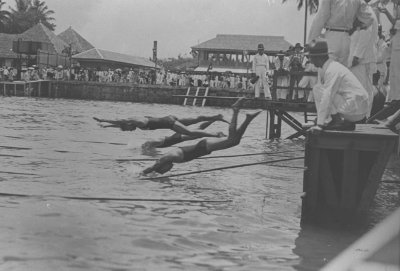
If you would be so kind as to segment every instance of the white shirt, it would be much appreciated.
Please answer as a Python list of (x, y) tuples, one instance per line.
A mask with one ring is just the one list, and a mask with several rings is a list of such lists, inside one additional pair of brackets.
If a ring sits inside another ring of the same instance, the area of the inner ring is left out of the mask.
[(269, 60), (267, 55), (265, 54), (260, 55), (260, 54), (257, 53), (254, 57), (253, 61), (253, 65), (252, 70), (254, 72), (261, 67), (262, 68), (266, 68), (264, 69), (269, 70)]
[(372, 22), (372, 15), (370, 10), (367, 10), (367, 4), (362, 0), (320, 0), (318, 10), (316, 15), (312, 23), (309, 34), (308, 39), (308, 43), (315, 39), (319, 37), (323, 28), (331, 28), (348, 30), (352, 28), (355, 18), (357, 18), (367, 26), (369, 26)]
[(353, 73), (340, 63), (329, 59), (325, 63), (320, 71), (321, 87), (323, 91), (321, 102), (319, 108), (317, 123), (319, 125), (324, 125), (326, 120), (330, 117), (331, 108), (333, 101), (335, 95), (340, 95), (347, 103), (351, 105), (351, 112), (347, 112), (350, 114), (364, 114), (368, 109), (367, 105), (368, 101), (368, 95), (366, 91), (358, 80), (353, 74)]
[(280, 60), (278, 56), (276, 56), (274, 60), (274, 62), (276, 70), (282, 69), (287, 70), (289, 70), (290, 59), (288, 57), (284, 56), (281, 62), (281, 60)]

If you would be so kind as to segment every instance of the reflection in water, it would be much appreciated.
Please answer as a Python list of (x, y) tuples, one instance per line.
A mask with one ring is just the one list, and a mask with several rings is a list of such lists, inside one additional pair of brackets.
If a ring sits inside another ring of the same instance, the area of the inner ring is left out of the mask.
[[(11, 98), (1, 97), (0, 102), (0, 157), (2, 167), (0, 171), (0, 210), (2, 215), (0, 225), (0, 265), (2, 270), (69, 270), (73, 269), (100, 270), (314, 270), (319, 268), (369, 228), (378, 222), (399, 204), (397, 184), (390, 183), (382, 185), (364, 228), (356, 230), (341, 229), (300, 228), (303, 160), (281, 162), (279, 167), (261, 165), (148, 181), (138, 178), (138, 173), (153, 162), (145, 159), (156, 159), (170, 149), (142, 149), (143, 143), (173, 133), (165, 130), (124, 132), (114, 129), (103, 129), (92, 120), (93, 116), (108, 118), (122, 118), (138, 115), (160, 116), (170, 114), (191, 116), (222, 113), (229, 118), (230, 109), (186, 107), (171, 105), (160, 105), (52, 99)], [(176, 165), (173, 170), (174, 174), (246, 163), (266, 161), (303, 155), (303, 140), (265, 141), (265, 114), (261, 114), (249, 127), (240, 145), (212, 155), (231, 155), (266, 152), (272, 152), (281, 157), (266, 154), (254, 156), (228, 157), (195, 160), (188, 163)], [(210, 129), (214, 132), (228, 129), (224, 123), (215, 123)], [(398, 179), (399, 171), (390, 170), (383, 179)], [(161, 199), (165, 201), (114, 201), (113, 199)], [(285, 127), (282, 134), (290, 135), (290, 128)], [(14, 195), (37, 195), (40, 197), (18, 197)]]

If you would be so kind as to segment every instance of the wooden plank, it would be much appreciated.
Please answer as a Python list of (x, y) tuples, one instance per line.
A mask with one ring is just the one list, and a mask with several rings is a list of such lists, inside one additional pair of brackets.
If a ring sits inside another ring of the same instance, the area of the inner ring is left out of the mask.
[(303, 126), (295, 125), (297, 124), (293, 122), (293, 121), (283, 114), (279, 115), (281, 116), (282, 120), (298, 132), (305, 134), (305, 130), (301, 127)]
[(197, 87), (197, 89), (195, 95), (195, 99), (194, 97), (192, 105), (195, 106), (196, 104), (196, 100), (197, 102), (198, 95), (200, 88), (201, 87)]
[[(208, 86), (205, 91), (205, 92), (204, 96), (208, 96), (209, 88)], [(203, 99), (202, 102), (202, 107), (204, 107), (206, 102), (206, 99)]]
[(269, 139), (273, 139), (276, 138), (275, 131), (275, 111), (273, 110), (268, 110), (269, 112), (269, 120), (270, 118), (269, 125)]
[(369, 151), (376, 151), (381, 149), (382, 145), (381, 143), (382, 141), (378, 139), (379, 140), (375, 140), (349, 139), (347, 140), (342, 138), (330, 137), (322, 137), (322, 136), (312, 141), (314, 142), (312, 144), (316, 147), (324, 149), (336, 149), (340, 150), (347, 149), (351, 147), (354, 149), (358, 150)]
[[(190, 87), (188, 87), (186, 95), (187, 96), (190, 94)], [(187, 97), (184, 99), (183, 105), (187, 105)]]
[(318, 149), (310, 146), (310, 155), (306, 164), (306, 167), (310, 170), (306, 180), (304, 180), (306, 185), (305, 189), (306, 195), (306, 213), (311, 214), (315, 212), (318, 204), (317, 199), (318, 201), (318, 193), (319, 183), (320, 175), (319, 177), (320, 155), (321, 151)]
[(376, 159), (376, 161), (372, 168), (368, 177), (366, 185), (361, 197), (358, 209), (359, 212), (363, 212), (367, 211), (377, 190), (379, 186), (380, 180), (384, 171), (389, 158), (394, 150), (395, 140), (386, 140), (388, 141), (382, 142), (383, 146)]
[(334, 178), (333, 180), (332, 172), (329, 160), (326, 151), (321, 151), (320, 158), (321, 168), (319, 173), (321, 177), (320, 179), (321, 181), (321, 188), (325, 196), (325, 200), (327, 205), (330, 207), (337, 207), (339, 206), (339, 202), (336, 190), (335, 183)]
[(359, 159), (359, 155), (358, 157), (359, 152), (353, 149), (346, 149), (343, 154), (344, 154), (343, 168), (342, 175), (341, 191), (340, 206), (345, 209), (355, 210), (357, 206), (357, 195), (358, 181)]

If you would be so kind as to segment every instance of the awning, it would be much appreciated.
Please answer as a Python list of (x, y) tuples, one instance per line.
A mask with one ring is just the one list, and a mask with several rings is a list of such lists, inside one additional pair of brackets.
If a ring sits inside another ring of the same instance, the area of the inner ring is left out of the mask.
[[(249, 67), (249, 70), (245, 69), (237, 68), (228, 68), (230, 67), (222, 68), (217, 68), (213, 67), (209, 72), (213, 72), (224, 73), (229, 71), (235, 74), (246, 74), (247, 72), (251, 73), (251, 69)], [(207, 72), (208, 67), (198, 67), (193, 71), (198, 72)]]

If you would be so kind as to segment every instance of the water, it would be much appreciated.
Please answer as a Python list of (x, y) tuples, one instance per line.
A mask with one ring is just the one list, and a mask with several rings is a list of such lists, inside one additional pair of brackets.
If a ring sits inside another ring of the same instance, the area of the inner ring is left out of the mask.
[[(302, 182), (302, 169), (275, 167), (260, 165), (149, 181), (138, 179), (138, 173), (153, 162), (116, 162), (120, 158), (155, 158), (167, 150), (142, 150), (141, 145), (147, 140), (171, 134), (166, 130), (123, 132), (114, 128), (105, 129), (98, 126), (91, 117), (116, 118), (143, 115), (163, 116), (169, 114), (180, 116), (221, 113), (230, 118), (230, 109), (185, 107), (173, 105), (159, 105), (54, 99), (56, 100), (13, 97), (0, 97), (0, 160), (0, 193), (32, 195), (28, 197), (6, 195), (0, 196), (0, 270), (252, 270), (316, 270), (399, 205), (397, 184), (383, 184), (371, 211), (371, 218), (362, 230), (328, 230), (300, 227)], [(265, 113), (261, 113), (249, 127), (240, 145), (213, 155), (226, 155), (278, 151), (287, 156), (303, 156), (304, 140), (282, 141), (265, 141)], [(177, 173), (282, 158), (275, 156), (260, 155), (246, 157), (197, 160), (175, 166), (171, 173)], [(144, 199), (155, 201), (109, 201), (68, 199), (69, 196)], [(209, 128), (214, 131), (227, 131), (227, 124), (217, 123)], [(398, 172), (387, 171), (384, 179), (398, 179)], [(279, 163), (283, 165), (303, 166), (302, 160)], [(289, 135), (291, 130), (285, 126), (282, 134)]]

